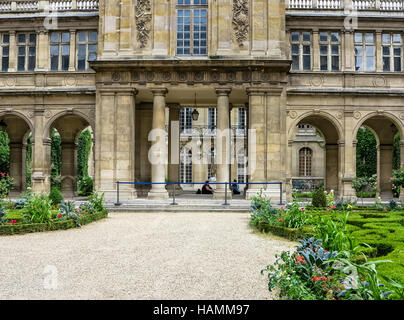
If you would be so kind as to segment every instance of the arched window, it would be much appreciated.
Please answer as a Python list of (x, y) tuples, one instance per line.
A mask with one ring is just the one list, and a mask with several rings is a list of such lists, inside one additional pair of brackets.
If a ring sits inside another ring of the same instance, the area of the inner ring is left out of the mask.
[(180, 182), (185, 183), (192, 183), (192, 151), (189, 149), (184, 147), (181, 151), (180, 168)]
[(312, 150), (309, 148), (305, 147), (299, 150), (299, 176), (311, 176), (312, 174), (312, 169), (311, 171), (312, 163)]

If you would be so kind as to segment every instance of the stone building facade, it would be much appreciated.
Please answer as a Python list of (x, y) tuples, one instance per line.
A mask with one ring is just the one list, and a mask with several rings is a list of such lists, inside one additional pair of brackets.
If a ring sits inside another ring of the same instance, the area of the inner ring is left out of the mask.
[[(9, 0), (0, 2), (0, 35), (2, 70), (0, 74), (0, 118), (5, 121), (11, 142), (11, 175), (15, 177), (17, 186), (23, 189), (24, 143), (29, 132), (34, 143), (32, 169), (33, 190), (46, 193), (50, 187), (50, 128), (56, 128), (62, 137), (62, 175), (66, 186), (75, 184), (74, 154), (77, 135), (90, 125), (94, 133), (95, 187), (109, 198), (115, 197), (116, 181), (179, 181), (180, 167), (171, 161), (173, 145), (170, 135), (172, 123), (180, 119), (180, 108), (194, 108), (196, 93), (198, 110), (217, 108), (217, 130), (231, 129), (230, 109), (247, 108), (247, 129), (254, 131), (254, 136), (247, 135), (245, 142), (249, 161), (255, 159), (255, 168), (247, 176), (248, 182), (257, 183), (249, 186), (246, 197), (254, 195), (262, 188), (273, 198), (279, 197), (279, 185), (263, 186), (258, 182), (282, 182), (286, 194), (290, 199), (293, 173), (293, 142), (298, 124), (310, 125), (319, 130), (324, 138), (324, 175), (326, 189), (333, 189), (339, 197), (354, 197), (351, 181), (355, 176), (355, 155), (356, 133), (359, 127), (366, 126), (374, 131), (378, 140), (378, 155), (379, 191), (387, 196), (391, 195), (392, 147), (394, 133), (403, 131), (404, 111), (402, 64), (403, 27), (404, 15), (402, 1), (384, 0), (365, 1), (317, 0), (122, 0), (68, 1), (50, 0), (35, 1)], [(232, 164), (218, 163), (215, 168), (217, 181), (227, 181), (235, 177)], [(168, 131), (168, 145), (158, 152), (153, 147), (163, 141), (161, 137), (152, 142), (148, 134), (153, 129)], [(146, 193), (150, 199), (166, 199), (168, 194), (163, 184), (154, 186)], [(137, 187), (121, 186), (122, 199), (134, 199), (137, 195)], [(149, 163), (149, 153), (156, 159), (168, 157), (168, 165), (161, 162)], [(224, 185), (218, 185), (215, 198), (224, 196)], [(229, 151), (223, 148), (220, 157), (229, 158)]]

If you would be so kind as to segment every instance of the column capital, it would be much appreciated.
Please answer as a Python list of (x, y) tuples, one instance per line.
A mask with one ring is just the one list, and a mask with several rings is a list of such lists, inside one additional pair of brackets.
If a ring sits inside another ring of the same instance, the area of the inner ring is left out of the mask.
[(168, 92), (168, 89), (166, 88), (152, 88), (151, 90), (154, 96), (163, 96), (165, 97)]
[(230, 88), (226, 88), (218, 87), (220, 88), (215, 88), (215, 91), (218, 96), (229, 96), (230, 92), (231, 94), (232, 89)]

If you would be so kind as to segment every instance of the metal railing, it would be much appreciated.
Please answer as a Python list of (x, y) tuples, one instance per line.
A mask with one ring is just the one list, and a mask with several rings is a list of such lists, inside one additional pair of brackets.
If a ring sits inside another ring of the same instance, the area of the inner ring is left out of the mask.
[[(202, 185), (206, 182), (193, 182), (189, 183), (175, 182), (128, 182), (117, 181), (116, 184), (117, 195), (115, 204), (113, 205), (118, 206), (123, 205), (120, 201), (120, 190), (119, 186), (122, 185), (173, 185), (173, 194), (172, 201), (169, 205), (179, 205), (176, 202), (176, 185), (193, 185), (198, 184)], [(280, 205), (284, 204), (282, 198), (283, 188), (283, 182), (246, 182), (242, 183), (238, 183), (236, 184), (255, 185), (280, 185)], [(221, 185), (225, 185), (225, 202), (221, 205), (231, 205), (228, 201), (228, 185), (234, 184), (234, 182), (209, 182), (209, 184)]]

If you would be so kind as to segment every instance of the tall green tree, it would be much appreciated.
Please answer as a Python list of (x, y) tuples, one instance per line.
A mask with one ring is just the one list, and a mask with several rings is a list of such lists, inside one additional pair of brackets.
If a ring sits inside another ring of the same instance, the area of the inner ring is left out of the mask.
[(357, 177), (371, 177), (372, 175), (377, 173), (377, 144), (376, 139), (372, 132), (368, 128), (362, 127), (358, 130), (357, 136), (356, 157), (356, 173)]

